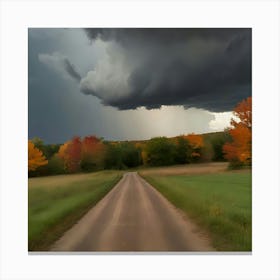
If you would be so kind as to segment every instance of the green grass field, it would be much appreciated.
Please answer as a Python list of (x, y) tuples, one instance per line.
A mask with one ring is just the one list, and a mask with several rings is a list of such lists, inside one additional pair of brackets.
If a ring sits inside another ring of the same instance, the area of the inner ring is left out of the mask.
[(252, 206), (251, 171), (243, 171), (241, 172), (227, 172), (215, 174), (193, 175), (158, 175), (154, 174), (146, 175), (141, 175), (168, 199), (172, 203), (177, 207), (181, 209), (194, 221), (209, 233), (211, 239), (214, 247), (219, 251), (251, 251), (252, 247)]
[(70, 175), (63, 175), (28, 179), (28, 243), (29, 251), (38, 251), (47, 250), (52, 243), (57, 239), (103, 197), (107, 194), (120, 179), (123, 173), (119, 171), (103, 171), (94, 173)]

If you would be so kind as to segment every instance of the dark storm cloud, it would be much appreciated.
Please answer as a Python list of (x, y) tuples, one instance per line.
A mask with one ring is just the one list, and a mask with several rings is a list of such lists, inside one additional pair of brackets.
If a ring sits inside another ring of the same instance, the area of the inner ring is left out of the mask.
[(185, 41), (187, 39), (197, 38), (210, 39), (223, 40), (229, 38), (233, 35), (238, 35), (242, 31), (247, 29), (233, 28), (85, 28), (85, 32), (90, 39), (95, 39), (99, 38), (105, 41), (110, 40), (122, 41), (122, 42), (138, 40), (148, 44), (148, 40), (156, 41), (163, 43), (173, 43)]
[(122, 110), (144, 106), (149, 109), (159, 108), (163, 105), (183, 105), (187, 108), (192, 107), (201, 108), (216, 112), (232, 110), (236, 103), (246, 97), (251, 95), (251, 29), (243, 28), (190, 28), (186, 29), (85, 29), (88, 38), (93, 41), (99, 39), (107, 43), (107, 57), (103, 60), (81, 80), (80, 88), (82, 92), (96, 96), (106, 105), (112, 106)]
[(72, 78), (78, 82), (80, 82), (81, 78), (81, 76), (76, 69), (74, 65), (75, 64), (72, 64), (68, 58), (64, 56), (57, 52), (51, 54), (45, 53), (39, 53), (38, 56), (38, 60), (42, 63), (43, 63), (49, 67), (56, 70), (58, 72), (65, 74), (65, 72)]
[[(88, 61), (88, 57), (92, 54), (92, 47), (87, 44), (87, 39), (83, 31), (79, 30), (47, 29), (29, 29), (28, 36), (28, 138), (39, 137), (43, 139), (46, 143), (63, 143), (71, 138), (75, 135), (87, 135), (93, 133), (101, 136), (106, 135), (99, 127), (99, 122), (93, 121), (100, 118), (99, 111), (101, 106), (92, 98), (89, 100), (80, 94), (78, 84), (76, 83), (77, 79), (70, 75), (66, 70), (64, 59), (67, 59), (72, 66), (73, 61)], [(79, 64), (79, 69), (82, 69), (83, 64)]]
[(64, 63), (64, 67), (68, 74), (73, 78), (79, 82), (80, 82), (81, 78), (81, 76), (77, 71), (75, 68), (75, 67), (66, 57), (63, 61)]

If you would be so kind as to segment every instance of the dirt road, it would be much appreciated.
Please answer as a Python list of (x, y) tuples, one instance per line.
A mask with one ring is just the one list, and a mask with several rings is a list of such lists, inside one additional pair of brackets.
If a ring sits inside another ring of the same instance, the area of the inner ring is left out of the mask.
[(128, 172), (124, 176), (111, 192), (107, 195), (94, 207), (75, 225), (60, 238), (51, 248), (52, 251), (210, 251), (214, 250), (210, 245), (207, 237), (198, 233), (198, 229), (158, 192), (135, 172)]

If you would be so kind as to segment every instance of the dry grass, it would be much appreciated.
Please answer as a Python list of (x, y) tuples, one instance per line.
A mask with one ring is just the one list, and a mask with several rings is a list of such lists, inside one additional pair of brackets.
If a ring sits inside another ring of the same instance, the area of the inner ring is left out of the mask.
[(192, 164), (181, 165), (165, 167), (161, 167), (146, 169), (144, 169), (140, 171), (144, 176), (151, 175), (160, 175), (164, 176), (169, 175), (183, 175), (202, 174), (217, 173), (226, 172), (228, 167), (228, 163), (226, 162), (211, 162), (213, 163)]
[(30, 178), (28, 184), (29, 188), (43, 188), (47, 187), (52, 188), (63, 187), (73, 183), (78, 183), (91, 180), (93, 176), (95, 177), (98, 173), (94, 173), (94, 176), (93, 174), (89, 173), (90, 174), (78, 174), (60, 175), (44, 177)]

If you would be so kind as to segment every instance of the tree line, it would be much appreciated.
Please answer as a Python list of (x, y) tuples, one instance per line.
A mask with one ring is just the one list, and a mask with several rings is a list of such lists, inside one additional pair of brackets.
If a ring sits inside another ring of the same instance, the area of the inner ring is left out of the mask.
[(200, 135), (194, 134), (183, 135), (171, 138), (163, 137), (157, 137), (144, 141), (106, 141), (93, 135), (82, 138), (77, 136), (68, 141), (63, 144), (46, 145), (40, 138), (34, 138), (28, 141), (28, 166), (29, 176), (39, 176), (74, 173), (81, 172), (91, 172), (106, 169), (125, 169), (137, 167), (142, 165), (147, 166), (164, 166), (178, 164), (228, 160), (233, 168), (251, 164), (251, 130), (252, 126), (251, 119), (251, 98), (248, 98), (237, 105), (233, 112), (237, 120), (231, 119), (231, 128), (227, 129), (223, 132)]

